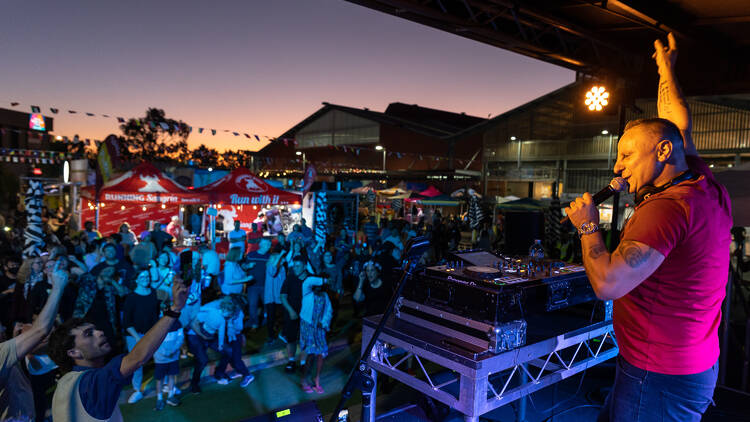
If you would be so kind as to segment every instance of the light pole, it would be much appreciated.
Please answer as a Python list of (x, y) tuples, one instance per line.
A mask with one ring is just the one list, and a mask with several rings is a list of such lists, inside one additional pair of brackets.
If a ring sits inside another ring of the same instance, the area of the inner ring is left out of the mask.
[(608, 150), (607, 168), (611, 170), (612, 164), (612, 134), (606, 129), (601, 132), (603, 136), (604, 135), (609, 135)]
[(377, 149), (375, 150), (382, 151), (383, 156), (382, 163), (382, 169), (385, 174), (386, 170), (386, 149), (382, 145), (378, 145), (374, 148)]
[(296, 151), (296, 155), (302, 157), (302, 171), (304, 175), (306, 164), (306, 156), (304, 152), (300, 151)]

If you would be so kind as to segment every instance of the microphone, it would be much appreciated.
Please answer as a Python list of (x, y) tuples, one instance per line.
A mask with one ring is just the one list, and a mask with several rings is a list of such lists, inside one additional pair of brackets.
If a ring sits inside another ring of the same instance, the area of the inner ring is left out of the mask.
[[(615, 194), (615, 193), (620, 192), (626, 189), (628, 185), (624, 179), (620, 177), (615, 177), (610, 181), (609, 185), (593, 195), (593, 199), (594, 205), (598, 205), (605, 201)], [(569, 221), (569, 217), (567, 216), (560, 220), (560, 224), (564, 224)]]

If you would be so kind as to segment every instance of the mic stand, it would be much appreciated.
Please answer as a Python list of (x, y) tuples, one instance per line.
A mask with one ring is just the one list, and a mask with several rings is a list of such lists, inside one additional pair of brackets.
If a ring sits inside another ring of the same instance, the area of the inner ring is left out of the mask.
[[(393, 311), (407, 279), (411, 276), (413, 271), (417, 266), (422, 254), (416, 254), (414, 250), (423, 252), (425, 246), (429, 246), (428, 240), (423, 237), (413, 239), (406, 252), (407, 260), (396, 289), (393, 294), (368, 344), (357, 363), (352, 370), (342, 391), (341, 397), (331, 417), (328, 422), (337, 422), (339, 413), (356, 388), (363, 394), (363, 410), (369, 408), (375, 383), (372, 377), (368, 361), (372, 351), (383, 328)], [(369, 420), (369, 415), (365, 413), (362, 422), (376, 422)]]

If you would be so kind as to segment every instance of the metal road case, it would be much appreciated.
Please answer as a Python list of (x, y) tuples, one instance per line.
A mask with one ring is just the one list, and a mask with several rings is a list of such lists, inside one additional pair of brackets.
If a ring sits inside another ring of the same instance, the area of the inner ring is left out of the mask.
[[(611, 321), (607, 320), (593, 323), (586, 318), (585, 324), (566, 332), (542, 339), (533, 335), (533, 325), (529, 325), (531, 336), (526, 345), (496, 354), (486, 353), (480, 355), (454, 346), (455, 342), (449, 334), (409, 322), (392, 316), (387, 322), (369, 358), (373, 379), (377, 380), (377, 372), (389, 376), (463, 413), (466, 422), (478, 422), (481, 415), (569, 377), (616, 356), (618, 349)], [(362, 343), (363, 348), (368, 344), (381, 316), (364, 318)], [(376, 388), (370, 398), (370, 405), (363, 409), (363, 422), (375, 422)], [(411, 369), (406, 368), (411, 360)]]

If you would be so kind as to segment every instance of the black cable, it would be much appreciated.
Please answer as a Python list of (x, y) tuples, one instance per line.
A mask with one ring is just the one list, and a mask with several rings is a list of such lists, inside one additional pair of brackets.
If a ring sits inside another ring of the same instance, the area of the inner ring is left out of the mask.
[(596, 408), (601, 409), (602, 406), (597, 405), (585, 404), (583, 405), (579, 405), (565, 410), (555, 415), (553, 415), (543, 420), (543, 422), (547, 422), (551, 421), (553, 417), (556, 417), (562, 415), (571, 411), (583, 408)]
[(542, 414), (553, 411), (558, 408), (562, 405), (568, 402), (577, 397), (580, 392), (586, 372), (584, 369), (576, 391), (573, 395), (566, 399), (557, 403), (550, 407), (541, 411), (537, 409), (533, 400), (532, 394), (529, 394), (528, 397), (533, 407), (537, 412)]

